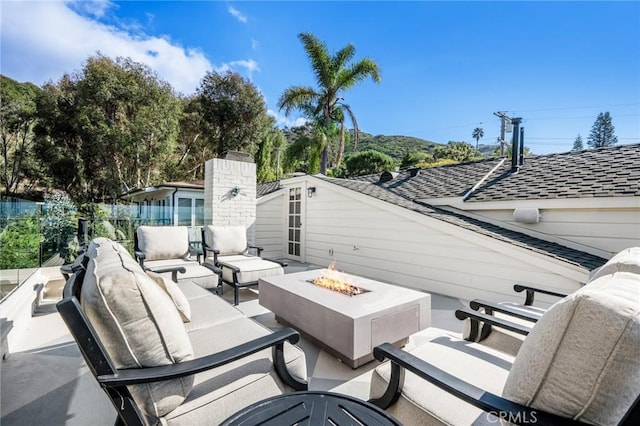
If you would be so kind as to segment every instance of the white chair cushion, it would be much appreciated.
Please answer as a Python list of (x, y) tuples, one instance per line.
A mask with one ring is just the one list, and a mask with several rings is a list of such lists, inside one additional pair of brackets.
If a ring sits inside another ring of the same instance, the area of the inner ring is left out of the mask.
[(185, 258), (189, 258), (189, 239), (188, 228), (183, 226), (140, 226), (136, 229), (138, 240), (138, 248), (145, 254), (145, 262), (156, 260)]
[(537, 323), (522, 345), (505, 385), (503, 396), (520, 403), (563, 416), (594, 424), (617, 424), (633, 402), (640, 387), (640, 358), (637, 353), (640, 346), (640, 276), (629, 272), (617, 272), (603, 276), (552, 306)]
[(181, 290), (177, 283), (173, 282), (172, 280), (154, 272), (147, 271), (147, 275), (153, 279), (169, 296), (172, 300), (180, 315), (184, 323), (187, 323), (191, 321), (191, 307), (189, 302)]
[(640, 274), (640, 247), (631, 247), (633, 248), (628, 248), (620, 252), (613, 257), (601, 267), (591, 272), (590, 277), (590, 281), (595, 280), (602, 276), (619, 272), (628, 272), (636, 274)]
[[(140, 267), (128, 253), (121, 251), (107, 239), (100, 238), (93, 241), (88, 253), (94, 253), (88, 265), (81, 293), (81, 306), (118, 369), (162, 366), (181, 362), (193, 358), (193, 349), (177, 309), (167, 293), (142, 271)], [(141, 385), (129, 386), (129, 390), (140, 407), (147, 413), (155, 417), (166, 415), (181, 404), (192, 388), (193, 376)]]
[(243, 226), (221, 226), (207, 225), (205, 229), (205, 239), (207, 244), (214, 249), (219, 251), (219, 255), (223, 256), (228, 255), (247, 254), (247, 245), (246, 228)]
[(239, 284), (255, 282), (262, 278), (284, 274), (284, 270), (280, 264), (262, 259), (258, 257), (247, 256), (243, 259), (225, 262), (222, 267), (222, 276), (224, 281), (232, 283), (233, 281), (233, 270), (224, 266), (225, 265), (231, 265), (241, 269), (237, 274), (237, 279)]
[[(407, 351), (434, 366), (452, 375), (494, 394), (500, 394), (513, 361), (513, 357), (480, 344), (461, 340), (447, 331), (431, 327), (411, 337), (411, 343), (418, 346)], [(482, 425), (501, 424), (499, 419), (467, 403), (410, 372), (406, 372), (402, 393), (398, 401), (386, 410), (404, 425)], [(389, 362), (385, 362), (375, 369), (372, 376), (370, 388), (370, 397), (375, 398), (382, 396), (389, 382), (391, 370)]]

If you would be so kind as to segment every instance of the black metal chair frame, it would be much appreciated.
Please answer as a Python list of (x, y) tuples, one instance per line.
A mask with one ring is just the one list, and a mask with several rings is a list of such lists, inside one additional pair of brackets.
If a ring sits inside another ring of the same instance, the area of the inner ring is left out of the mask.
[(91, 323), (80, 306), (80, 293), (84, 277), (84, 267), (76, 269), (66, 284), (63, 293), (63, 298), (56, 306), (77, 344), (90, 370), (111, 401), (118, 414), (115, 425), (149, 425), (149, 420), (135, 402), (127, 388), (128, 385), (141, 384), (167, 380), (188, 376), (222, 366), (265, 349), (271, 348), (275, 370), (282, 381), (296, 391), (307, 391), (308, 384), (293, 377), (287, 369), (284, 357), (284, 344), (287, 340), (292, 344), (299, 342), (299, 333), (292, 329), (286, 328), (223, 351), (180, 363), (157, 367), (124, 369), (118, 370), (105, 349)]
[[(225, 262), (219, 260), (220, 251), (208, 245), (205, 238), (205, 231), (203, 227), (202, 232), (202, 248), (205, 260), (208, 256), (207, 253), (212, 253), (215, 267), (219, 268), (220, 272), (219, 275), (218, 294), (222, 295), (223, 291), (222, 286), (223, 283), (227, 284), (234, 289), (234, 305), (238, 305), (239, 301), (239, 289), (244, 288), (257, 287), (260, 281), (254, 281), (243, 283), (238, 282), (238, 275), (241, 271), (240, 268)], [(261, 255), (263, 248), (258, 246), (247, 245), (247, 250), (256, 250), (258, 258), (278, 264), (283, 267), (288, 266), (287, 262), (266, 258), (262, 258)], [(232, 271), (232, 281), (225, 280), (223, 277), (223, 271), (225, 268)], [(208, 265), (205, 261), (204, 265)]]
[[(462, 310), (456, 311), (456, 317), (461, 320), (470, 319), (471, 323), (471, 329), (470, 334), (467, 340), (479, 342), (487, 338), (490, 334), (494, 325), (523, 335), (527, 335), (531, 328), (502, 319), (495, 317), (493, 312), (499, 312), (509, 316), (531, 322), (532, 326), (538, 321), (539, 316), (528, 314), (514, 307), (480, 299), (476, 299), (470, 302), (470, 308), (474, 311)], [(532, 306), (535, 300), (535, 293), (544, 294), (560, 298), (564, 298), (568, 294), (517, 284), (513, 287), (516, 293), (526, 292), (524, 306)], [(481, 308), (485, 313), (478, 312)]]
[[(380, 362), (389, 359), (391, 363), (391, 374), (388, 387), (380, 398), (368, 400), (381, 408), (386, 409), (395, 403), (401, 395), (405, 376), (405, 371), (409, 371), (470, 404), (496, 416), (503, 420), (516, 424), (531, 424), (532, 419), (536, 419), (536, 424), (545, 425), (579, 425), (583, 423), (511, 401), (486, 391), (460, 379), (389, 343), (385, 343), (374, 348), (373, 355)], [(640, 394), (639, 394), (619, 425), (630, 426), (640, 424)]]

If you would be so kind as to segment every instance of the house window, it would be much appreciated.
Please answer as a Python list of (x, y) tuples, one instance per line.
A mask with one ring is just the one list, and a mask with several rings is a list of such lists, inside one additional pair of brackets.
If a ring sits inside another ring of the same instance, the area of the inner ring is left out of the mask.
[(192, 222), (192, 198), (178, 198), (178, 226), (191, 226)]
[(198, 198), (196, 199), (195, 200), (195, 215), (194, 226), (204, 226), (204, 199), (200, 199)]

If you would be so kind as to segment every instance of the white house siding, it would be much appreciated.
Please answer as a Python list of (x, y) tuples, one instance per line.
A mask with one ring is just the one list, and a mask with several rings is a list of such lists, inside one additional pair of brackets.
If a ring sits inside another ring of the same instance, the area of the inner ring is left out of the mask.
[(536, 206), (540, 209), (541, 217), (540, 222), (532, 224), (516, 223), (513, 218), (513, 209), (519, 205), (512, 203), (507, 207), (494, 204), (483, 209), (474, 209), (476, 203), (469, 203), (465, 210), (482, 219), (487, 219), (502, 226), (506, 224), (509, 228), (547, 240), (552, 241), (603, 257), (609, 258), (623, 249), (640, 245), (640, 202), (639, 198), (621, 199), (607, 199), (593, 200), (589, 203), (582, 201), (564, 200), (560, 206), (558, 202), (540, 203), (528, 203), (528, 207)]
[(281, 190), (278, 192), (265, 196), (258, 200), (256, 208), (257, 212), (256, 223), (256, 232), (255, 237), (257, 246), (263, 247), (263, 257), (276, 258), (284, 258), (284, 222), (285, 218), (284, 201), (284, 192)]
[(514, 295), (512, 288), (514, 283), (528, 284), (569, 292), (576, 290), (587, 277), (587, 272), (531, 252), (429, 217), (390, 205), (383, 207), (386, 203), (355, 193), (347, 195), (348, 191), (329, 184), (321, 184), (313, 198), (307, 199), (305, 234), (306, 238), (305, 260), (312, 264), (327, 265), (335, 260), (337, 269), (382, 281), (464, 299), (483, 298), (491, 300), (522, 300), (522, 295)]

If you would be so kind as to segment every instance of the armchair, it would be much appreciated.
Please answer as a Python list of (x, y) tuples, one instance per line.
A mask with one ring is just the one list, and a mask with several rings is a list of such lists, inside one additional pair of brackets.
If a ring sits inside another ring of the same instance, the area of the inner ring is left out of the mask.
[(640, 341), (640, 276), (627, 270), (615, 270), (611, 274), (599, 275), (586, 286), (555, 304), (536, 322), (515, 357), (481, 344), (461, 340), (432, 329), (424, 337), (428, 340), (409, 352), (384, 344), (374, 349), (374, 356), (379, 360), (390, 359), (373, 372), (370, 401), (387, 410), (405, 424), (493, 424), (501, 420), (517, 424), (638, 424), (640, 420), (640, 359), (636, 356)]
[(139, 226), (136, 230), (134, 238), (134, 250), (136, 259), (143, 269), (171, 277), (174, 282), (192, 281), (207, 289), (214, 289), (218, 287), (220, 270), (209, 264), (200, 264), (202, 250), (198, 247), (193, 246), (190, 242), (188, 228), (183, 226)]
[[(263, 248), (247, 244), (246, 231), (245, 226), (218, 226), (208, 225), (202, 229), (202, 245), (205, 256), (205, 264), (221, 270), (219, 288), (219, 293), (222, 293), (222, 282), (234, 288), (234, 305), (239, 304), (239, 289), (258, 286), (259, 279), (284, 274), (283, 267), (287, 266), (286, 262), (279, 261), (260, 257)], [(257, 256), (248, 255), (250, 250), (256, 250)]]

